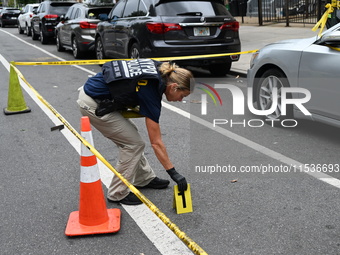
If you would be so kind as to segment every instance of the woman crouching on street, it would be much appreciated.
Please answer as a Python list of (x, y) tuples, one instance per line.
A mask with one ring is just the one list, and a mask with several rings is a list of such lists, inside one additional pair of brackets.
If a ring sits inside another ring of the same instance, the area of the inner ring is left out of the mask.
[[(164, 189), (168, 187), (169, 181), (157, 177), (144, 155), (145, 143), (140, 135), (136, 126), (131, 120), (123, 117), (122, 112), (128, 108), (139, 108), (139, 114), (145, 117), (145, 122), (150, 142), (157, 158), (172, 180), (177, 183), (180, 191), (187, 190), (187, 182), (184, 176), (178, 173), (170, 159), (162, 139), (159, 122), (163, 93), (168, 101), (180, 101), (190, 94), (190, 81), (193, 77), (192, 73), (188, 70), (167, 62), (163, 63), (148, 59), (136, 59), (128, 61), (120, 60), (109, 62), (103, 65), (101, 72), (88, 79), (80, 92), (78, 102), (82, 115), (89, 117), (91, 124), (105, 136), (116, 144), (119, 150), (119, 158), (115, 169), (131, 183), (138, 188)], [(114, 176), (108, 189), (107, 197), (108, 201), (132, 205), (137, 205), (142, 203), (117, 176)]]

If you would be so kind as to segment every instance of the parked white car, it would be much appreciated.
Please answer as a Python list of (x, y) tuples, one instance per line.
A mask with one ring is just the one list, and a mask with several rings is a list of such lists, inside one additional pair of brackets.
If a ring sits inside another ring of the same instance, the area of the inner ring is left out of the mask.
[(20, 34), (24, 34), (22, 33), (26, 32), (26, 35), (29, 36), (31, 35), (31, 19), (33, 15), (33, 10), (35, 10), (38, 8), (39, 4), (39, 3), (35, 4), (27, 4), (24, 8), (21, 14), (19, 15), (18, 20), (18, 30)]

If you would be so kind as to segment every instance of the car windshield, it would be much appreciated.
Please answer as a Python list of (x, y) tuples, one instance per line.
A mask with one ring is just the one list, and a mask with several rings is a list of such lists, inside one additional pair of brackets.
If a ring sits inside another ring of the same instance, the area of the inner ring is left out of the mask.
[(227, 10), (224, 6), (213, 1), (172, 1), (168, 2), (160, 2), (156, 7), (156, 14), (166, 16), (189, 15), (196, 15), (200, 14), (206, 16), (220, 16), (218, 15), (226, 16), (230, 15)]
[(53, 14), (61, 15), (66, 13), (71, 5), (62, 5), (54, 3), (55, 4), (51, 5), (50, 13)]
[(9, 13), (20, 13), (20, 10), (16, 9), (6, 9), (6, 12)]
[(99, 19), (99, 14), (109, 14), (112, 8), (98, 8), (94, 9), (89, 9), (86, 18), (91, 19)]

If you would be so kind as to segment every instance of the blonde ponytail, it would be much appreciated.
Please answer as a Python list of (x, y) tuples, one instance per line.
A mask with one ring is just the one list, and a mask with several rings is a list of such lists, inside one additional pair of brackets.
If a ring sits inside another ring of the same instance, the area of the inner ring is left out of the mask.
[(177, 83), (178, 85), (177, 89), (182, 90), (190, 90), (190, 80), (193, 79), (193, 74), (188, 70), (180, 67), (174, 63), (165, 62), (164, 61), (159, 68), (159, 70), (164, 78), (166, 79), (166, 83)]

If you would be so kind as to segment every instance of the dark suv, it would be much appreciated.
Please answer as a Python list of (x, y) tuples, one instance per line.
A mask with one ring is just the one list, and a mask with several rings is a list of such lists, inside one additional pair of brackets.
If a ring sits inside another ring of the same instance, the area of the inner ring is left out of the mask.
[(55, 34), (55, 28), (59, 21), (61, 15), (65, 15), (68, 10), (71, 6), (77, 2), (71, 2), (65, 1), (67, 2), (59, 1), (45, 1), (39, 4), (39, 8), (35, 11), (31, 21), (31, 35), (33, 40), (37, 40), (40, 35), (40, 41), (44, 44), (48, 43), (50, 39), (54, 38)]
[(0, 26), (4, 28), (7, 25), (17, 25), (18, 16), (20, 15), (20, 9), (13, 8), (9, 7), (5, 7), (1, 10), (0, 11)]
[[(101, 19), (104, 21), (97, 25), (95, 46), (96, 54), (98, 59), (112, 58), (146, 58), (187, 56), (209, 54), (231, 53), (240, 51), (239, 24), (231, 15), (223, 4), (223, 1), (191, 0), (187, 1), (155, 0), (120, 0), (107, 17)], [(198, 66), (208, 69), (213, 75), (222, 76), (226, 74), (231, 68), (231, 61), (238, 61), (238, 55), (220, 57), (178, 60), (176, 63), (182, 66)]]
[(58, 52), (67, 49), (71, 49), (75, 58), (80, 58), (85, 55), (85, 53), (90, 51), (94, 51), (95, 30), (99, 21), (100, 23), (99, 16), (101, 14), (109, 14), (114, 4), (100, 5), (101, 6), (90, 5), (82, 3), (78, 3), (71, 6), (65, 16), (66, 17), (61, 17), (61, 21), (57, 26), (55, 31), (56, 35), (56, 44)]

